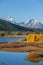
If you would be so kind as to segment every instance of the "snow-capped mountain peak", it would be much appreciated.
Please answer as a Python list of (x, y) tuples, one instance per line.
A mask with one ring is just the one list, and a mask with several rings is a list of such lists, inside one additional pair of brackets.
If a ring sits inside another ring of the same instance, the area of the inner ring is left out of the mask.
[(11, 17), (9, 16), (5, 18), (5, 20), (9, 21), (13, 21), (15, 20)]
[(13, 19), (11, 16), (9, 16), (3, 19), (11, 23), (15, 23), (14, 17)]
[(43, 28), (43, 24), (37, 20), (29, 19), (31, 20), (28, 20), (20, 24), (21, 26), (34, 28)]

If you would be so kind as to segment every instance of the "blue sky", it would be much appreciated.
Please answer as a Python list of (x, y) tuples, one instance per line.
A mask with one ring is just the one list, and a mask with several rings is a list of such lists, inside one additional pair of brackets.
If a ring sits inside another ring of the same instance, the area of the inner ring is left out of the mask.
[(0, 18), (6, 18), (4, 17), (10, 16), (16, 19), (15, 20), (18, 24), (18, 22), (22, 22), (26, 20), (33, 19), (37, 19), (42, 22), (43, 22), (43, 0), (0, 0)]

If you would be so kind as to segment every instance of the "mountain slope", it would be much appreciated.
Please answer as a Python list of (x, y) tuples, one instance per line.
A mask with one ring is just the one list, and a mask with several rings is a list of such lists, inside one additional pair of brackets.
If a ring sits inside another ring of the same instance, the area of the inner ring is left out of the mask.
[(0, 19), (0, 30), (3, 31), (33, 31), (29, 29), (18, 25), (11, 23), (5, 20)]

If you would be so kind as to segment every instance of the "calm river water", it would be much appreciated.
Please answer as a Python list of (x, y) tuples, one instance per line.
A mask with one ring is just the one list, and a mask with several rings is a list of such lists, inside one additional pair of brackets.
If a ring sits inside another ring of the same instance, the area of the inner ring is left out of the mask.
[(25, 58), (28, 54), (28, 52), (6, 52), (0, 51), (0, 65), (43, 65), (43, 61), (41, 61), (37, 63), (33, 63), (29, 61), (26, 61)]
[(24, 38), (0, 38), (0, 42), (9, 42), (21, 40), (24, 40)]

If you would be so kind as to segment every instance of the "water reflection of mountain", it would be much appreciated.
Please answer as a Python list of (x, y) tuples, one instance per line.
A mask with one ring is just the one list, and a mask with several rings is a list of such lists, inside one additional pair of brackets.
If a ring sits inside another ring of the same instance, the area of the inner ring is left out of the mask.
[(43, 59), (42, 55), (37, 54), (36, 52), (31, 52), (33, 53), (27, 54), (29, 55), (24, 58), (26, 59), (24, 60), (29, 61), (33, 63), (37, 63), (41, 61), (43, 61)]

